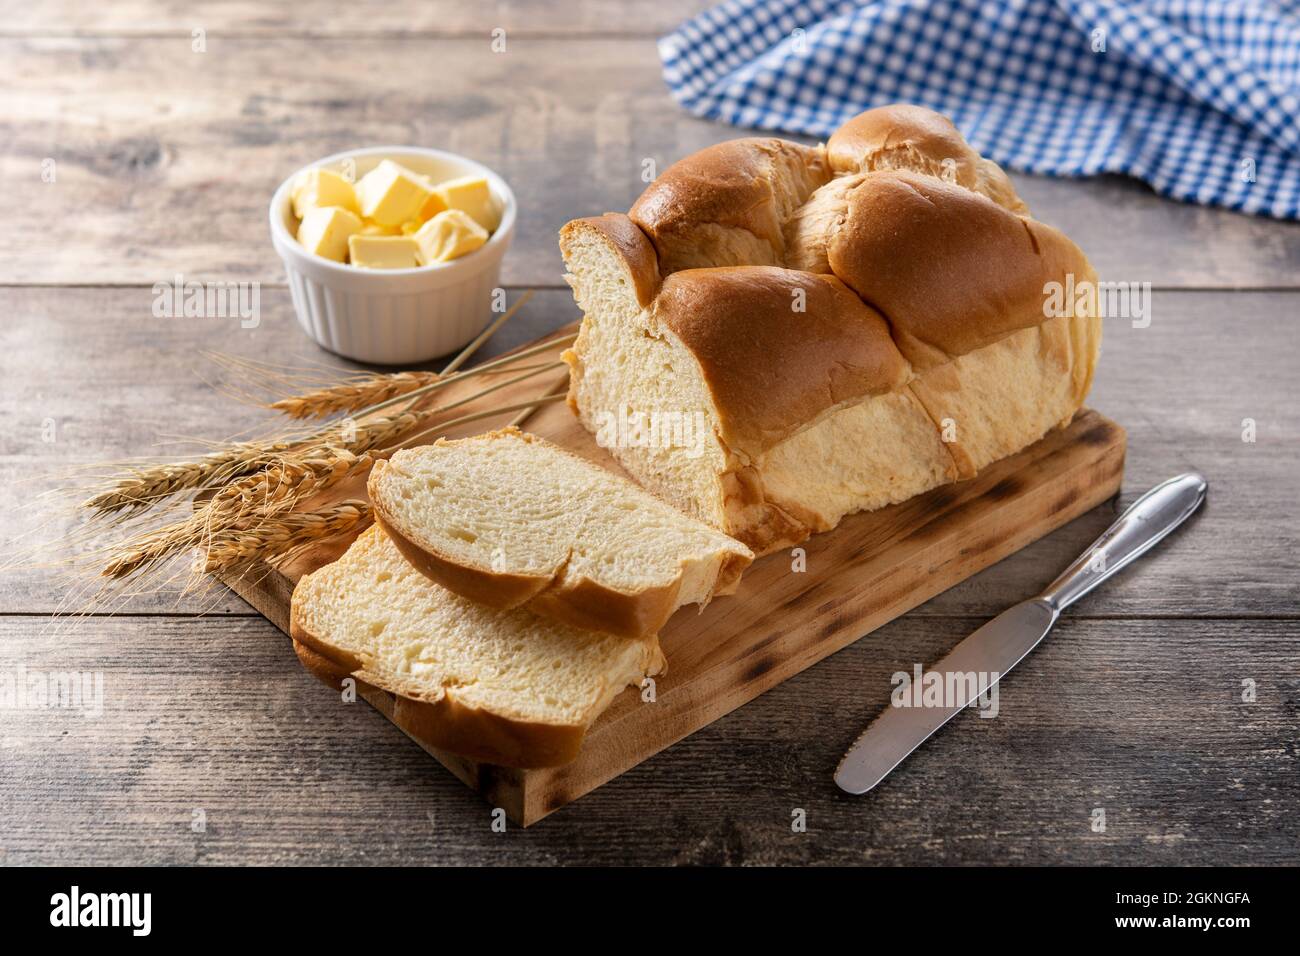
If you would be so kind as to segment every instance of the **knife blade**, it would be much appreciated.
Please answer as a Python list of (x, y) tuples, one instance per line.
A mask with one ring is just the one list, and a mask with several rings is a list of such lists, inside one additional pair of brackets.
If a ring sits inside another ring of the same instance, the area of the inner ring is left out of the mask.
[[(842, 758), (833, 778), (846, 793), (861, 794), (871, 790), (908, 756), (952, 718), (995, 685), (1045, 638), (1063, 610), (1146, 552), (1195, 512), (1207, 495), (1208, 485), (1202, 475), (1192, 472), (1167, 480), (1140, 497), (1040, 595), (1009, 608), (971, 634), (929, 670), (941, 676), (951, 693), (941, 706), (888, 707), (859, 737)], [(949, 679), (956, 675), (975, 675), (973, 680)]]

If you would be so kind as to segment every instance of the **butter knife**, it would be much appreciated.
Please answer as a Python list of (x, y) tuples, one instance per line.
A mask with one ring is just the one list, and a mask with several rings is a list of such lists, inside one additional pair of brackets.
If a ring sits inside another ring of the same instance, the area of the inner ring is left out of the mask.
[(1043, 640), (1063, 610), (1153, 547), (1196, 511), (1206, 497), (1208, 486), (1204, 477), (1193, 471), (1165, 481), (1144, 494), (1042, 593), (1005, 611), (967, 637), (930, 670), (943, 675), (954, 673), (978, 675), (974, 681), (945, 681), (956, 693), (944, 706), (890, 707), (870, 724), (841, 760), (833, 779), (843, 791), (859, 795), (870, 790), (954, 716), (985, 693)]

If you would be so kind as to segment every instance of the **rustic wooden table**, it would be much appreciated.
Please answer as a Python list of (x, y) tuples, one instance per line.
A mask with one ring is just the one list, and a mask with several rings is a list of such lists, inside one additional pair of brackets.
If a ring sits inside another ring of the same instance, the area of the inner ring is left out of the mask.
[[(1044, 585), (1114, 517), (1103, 507), (853, 645), (530, 829), (493, 833), (487, 807), (371, 709), (341, 707), (302, 671), (283, 636), (235, 596), (140, 595), (118, 609), (50, 623), (65, 586), (50, 570), (8, 569), (0, 580), (0, 669), (104, 671), (107, 701), (99, 720), (51, 710), (6, 710), (0, 730), (0, 863), (1279, 863), (1300, 861), (1297, 455), (1300, 451), (1300, 226), (1166, 202), (1127, 180), (1065, 181), (1015, 177), (1034, 213), (1078, 240), (1104, 277), (1154, 284), (1151, 326), (1110, 320), (1092, 404), (1129, 430), (1124, 503), (1162, 478), (1195, 467), (1212, 483), (1205, 511), (1152, 556), (1073, 609), (1048, 641), (1003, 684), (998, 720), (965, 714), (868, 797), (847, 798), (829, 776), (843, 748), (887, 702), (890, 672), (935, 659), (985, 619)], [(5, 2), (0, 37), (8, 79), (0, 103), (9, 222), (0, 232), (0, 475), (8, 502), (0, 529), (11, 550), (45, 476), (88, 462), (143, 453), (163, 436), (224, 436), (260, 417), (208, 388), (203, 348), (287, 363), (333, 361), (300, 334), (265, 226), (267, 196), (288, 169), (356, 144), (415, 143), (467, 153), (498, 169), (521, 195), (521, 221), (504, 277), (511, 290), (544, 290), (489, 350), (496, 353), (576, 317), (553, 237), (568, 217), (626, 208), (639, 191), (642, 158), (664, 164), (737, 131), (691, 118), (674, 106), (660, 81), (654, 38), (701, 7), (691, 0), (635, 5), (606, 0), (543, 3), (205, 4), (199, 13), (159, 0), (95, 5)], [(156, 319), (152, 285), (185, 279), (261, 281), (262, 323), (253, 330), (227, 319)], [(492, 53), (490, 32), (505, 28), (506, 52)], [(792, 832), (794, 809), (806, 810), (807, 832)], [(1256, 441), (1243, 441), (1243, 420), (1255, 421)]]

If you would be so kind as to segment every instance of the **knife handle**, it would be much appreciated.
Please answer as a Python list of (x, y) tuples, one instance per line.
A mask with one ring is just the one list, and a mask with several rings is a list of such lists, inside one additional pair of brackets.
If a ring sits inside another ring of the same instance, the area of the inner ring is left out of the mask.
[(1194, 471), (1164, 481), (1140, 497), (1039, 596), (1058, 612), (1066, 608), (1154, 546), (1196, 511), (1206, 497), (1208, 485), (1204, 477)]

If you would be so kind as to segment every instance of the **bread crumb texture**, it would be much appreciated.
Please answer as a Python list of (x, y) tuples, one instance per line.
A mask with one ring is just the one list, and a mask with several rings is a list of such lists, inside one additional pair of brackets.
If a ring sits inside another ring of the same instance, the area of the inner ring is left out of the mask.
[(678, 604), (708, 601), (724, 563), (736, 558), (747, 563), (752, 556), (747, 547), (670, 506), (625, 479), (540, 439), (511, 428), (479, 436), (398, 451), (371, 483), (371, 496), (384, 518), (407, 540), (447, 561), (489, 574), (531, 578), (536, 584), (523, 593), (593, 582), (606, 590), (628, 595), (681, 585)]
[(412, 567), (378, 526), (371, 526), (339, 560), (302, 578), (294, 593), (292, 611), (295, 637), (370, 683), (415, 700), (437, 703), (446, 695), (462, 707), (522, 724), (585, 728), (617, 693), (662, 665), (656, 642), (637, 641), (566, 626), (521, 610), (498, 610), (464, 599), (430, 581)]

